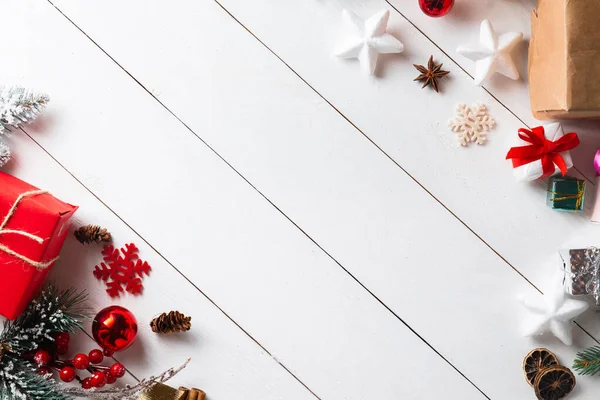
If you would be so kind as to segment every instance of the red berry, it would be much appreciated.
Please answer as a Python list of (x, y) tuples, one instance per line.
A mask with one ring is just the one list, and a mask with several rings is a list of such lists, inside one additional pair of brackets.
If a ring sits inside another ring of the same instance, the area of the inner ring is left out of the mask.
[(84, 379), (83, 380), (81, 384), (81, 385), (83, 389), (91, 389), (93, 386), (92, 378), (90, 377), (88, 377)]
[(73, 366), (77, 369), (84, 370), (88, 368), (90, 363), (89, 362), (88, 356), (85, 354), (79, 353), (74, 357), (73, 362)]
[(70, 382), (74, 380), (76, 375), (75, 369), (73, 367), (67, 366), (63, 367), (60, 371), (60, 379), (65, 382)]
[(123, 377), (125, 375), (126, 371), (125, 367), (120, 363), (114, 363), (110, 368), (110, 373), (116, 377), (119, 378)]
[(57, 346), (67, 346), (67, 348), (70, 341), (70, 337), (69, 333), (65, 332), (60, 332), (55, 335), (55, 342)]
[(59, 355), (63, 355), (67, 353), (68, 351), (68, 346), (57, 346), (56, 353)]
[(88, 356), (89, 360), (90, 363), (94, 364), (98, 364), (102, 362), (104, 358), (102, 351), (98, 349), (93, 349), (95, 350), (90, 351)]
[(97, 371), (93, 373), (92, 378), (91, 376), (93, 386), (99, 388), (103, 387), (106, 383), (107, 379), (105, 373), (101, 371)]
[(113, 375), (109, 372), (107, 373), (106, 374), (107, 384), (112, 384), (116, 382), (117, 381), (117, 377)]
[(45, 350), (39, 350), (35, 353), (34, 358), (34, 362), (39, 366), (44, 366), (50, 363), (51, 359), (51, 357), (49, 353)]
[(114, 353), (115, 352), (109, 349), (104, 349), (103, 353), (104, 355), (104, 356), (108, 357), (112, 357)]
[(52, 373), (52, 370), (48, 367), (39, 367), (37, 371), (38, 375), (43, 376), (47, 375)]

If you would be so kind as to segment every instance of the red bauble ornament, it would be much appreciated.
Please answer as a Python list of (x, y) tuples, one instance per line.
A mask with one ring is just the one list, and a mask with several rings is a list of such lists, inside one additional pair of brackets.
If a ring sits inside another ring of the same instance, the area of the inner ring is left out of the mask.
[(104, 356), (101, 350), (97, 349), (94, 349), (89, 352), (88, 358), (91, 364), (99, 364), (103, 362)]
[(39, 366), (45, 366), (49, 364), (51, 360), (51, 357), (49, 353), (45, 350), (39, 350), (35, 353), (34, 358), (34, 362)]
[(67, 366), (63, 368), (62, 368), (59, 373), (60, 375), (60, 379), (64, 382), (70, 382), (74, 380), (76, 375), (75, 369), (73, 367)]
[(76, 369), (83, 370), (87, 369), (88, 368), (90, 363), (87, 355), (80, 353), (74, 357), (73, 361), (73, 365)]
[(419, 5), (422, 11), (427, 15), (431, 17), (440, 17), (446, 15), (452, 8), (455, 0), (419, 0)]
[(134, 341), (137, 334), (137, 322), (135, 316), (128, 310), (119, 306), (110, 306), (100, 311), (93, 320), (92, 329), (93, 336), (97, 343), (104, 349), (112, 352), (124, 350), (130, 346)]
[(94, 372), (91, 378), (92, 384), (95, 387), (100, 388), (104, 386), (107, 382), (107, 379), (105, 373), (101, 371), (97, 371), (95, 372)]
[(110, 368), (110, 374), (117, 378), (120, 378), (124, 376), (126, 372), (125, 366), (119, 363), (114, 363)]

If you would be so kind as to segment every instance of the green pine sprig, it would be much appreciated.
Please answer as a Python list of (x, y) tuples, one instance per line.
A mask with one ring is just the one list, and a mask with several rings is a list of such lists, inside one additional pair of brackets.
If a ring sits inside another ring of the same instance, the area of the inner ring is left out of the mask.
[(581, 375), (594, 375), (600, 372), (600, 346), (597, 345), (589, 348), (577, 353), (576, 359), (574, 361), (573, 365), (573, 369), (577, 371)]
[(7, 400), (64, 400), (72, 398), (58, 391), (57, 383), (51, 379), (37, 375), (35, 366), (27, 355), (38, 348), (41, 344), (54, 341), (54, 334), (61, 332), (74, 333), (82, 328), (81, 319), (88, 317), (87, 311), (81, 304), (88, 298), (84, 291), (74, 289), (60, 290), (50, 283), (16, 320), (5, 323), (4, 328), (0, 334), (0, 349), (2, 350), (0, 360), (0, 399)]

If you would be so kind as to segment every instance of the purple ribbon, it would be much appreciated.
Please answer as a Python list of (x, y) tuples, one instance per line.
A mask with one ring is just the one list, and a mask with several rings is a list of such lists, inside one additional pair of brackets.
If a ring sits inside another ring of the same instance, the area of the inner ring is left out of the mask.
[(594, 167), (596, 171), (596, 175), (599, 176), (600, 176), (600, 150), (599, 148), (594, 157)]

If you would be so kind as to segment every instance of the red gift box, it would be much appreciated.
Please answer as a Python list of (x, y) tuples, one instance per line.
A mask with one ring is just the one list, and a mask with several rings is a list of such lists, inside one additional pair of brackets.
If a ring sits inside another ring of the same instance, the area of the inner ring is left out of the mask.
[(19, 316), (38, 292), (56, 260), (68, 233), (71, 219), (77, 207), (63, 202), (44, 191), (5, 173), (0, 173), (0, 314), (12, 320)]

